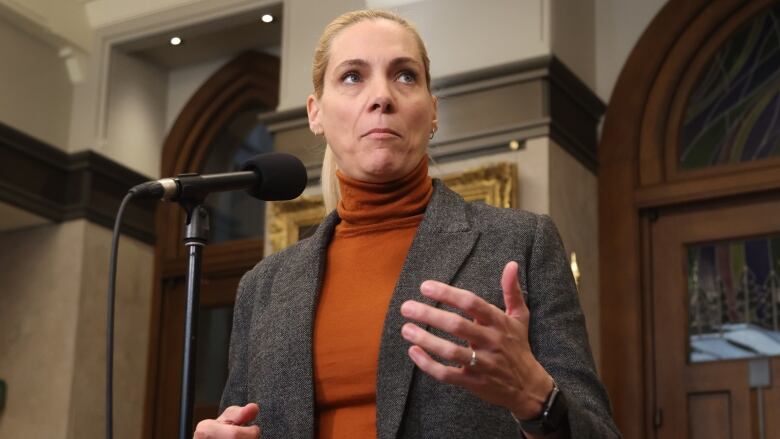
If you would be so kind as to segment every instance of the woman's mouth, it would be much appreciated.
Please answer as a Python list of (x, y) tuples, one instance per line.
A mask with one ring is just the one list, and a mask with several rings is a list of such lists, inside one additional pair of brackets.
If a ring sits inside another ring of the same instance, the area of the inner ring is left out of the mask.
[(375, 128), (366, 132), (363, 136), (371, 139), (380, 140), (384, 140), (397, 138), (401, 137), (399, 133), (391, 129), (387, 128)]

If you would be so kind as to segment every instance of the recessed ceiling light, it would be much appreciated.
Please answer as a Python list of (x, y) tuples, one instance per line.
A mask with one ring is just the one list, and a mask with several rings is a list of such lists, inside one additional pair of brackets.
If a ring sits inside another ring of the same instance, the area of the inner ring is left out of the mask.
[(182, 39), (179, 37), (175, 36), (170, 39), (170, 44), (176, 46), (181, 44), (182, 43)]
[(274, 16), (270, 14), (264, 14), (261, 18), (262, 22), (266, 23), (270, 23), (274, 20)]

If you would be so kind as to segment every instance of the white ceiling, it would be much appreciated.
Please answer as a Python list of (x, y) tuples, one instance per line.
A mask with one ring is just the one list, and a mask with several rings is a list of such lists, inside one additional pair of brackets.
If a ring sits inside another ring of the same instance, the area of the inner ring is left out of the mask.
[[(167, 69), (174, 69), (201, 63), (215, 59), (228, 57), (247, 50), (258, 50), (270, 53), (278, 53), (281, 43), (282, 5), (278, 4), (266, 8), (196, 24), (148, 36), (115, 47), (120, 50)], [(259, 18), (266, 13), (272, 14), (275, 18), (272, 23), (263, 23)], [(173, 35), (182, 38), (182, 43), (177, 46), (170, 45), (170, 39)]]

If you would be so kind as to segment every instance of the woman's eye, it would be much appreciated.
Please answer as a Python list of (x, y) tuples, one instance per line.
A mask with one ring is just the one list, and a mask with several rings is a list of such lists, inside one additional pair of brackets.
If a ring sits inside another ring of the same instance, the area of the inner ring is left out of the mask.
[(354, 84), (360, 82), (360, 75), (354, 72), (348, 72), (342, 76), (342, 82), (348, 84)]
[(398, 79), (400, 82), (409, 84), (414, 83), (416, 79), (416, 75), (412, 72), (408, 71), (403, 71), (405, 72), (401, 72), (398, 76)]

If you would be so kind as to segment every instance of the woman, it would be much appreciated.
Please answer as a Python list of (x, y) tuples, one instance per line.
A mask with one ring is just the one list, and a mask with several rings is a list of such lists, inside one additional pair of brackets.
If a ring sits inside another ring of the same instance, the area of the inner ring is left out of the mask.
[(314, 93), (307, 101), (310, 129), (328, 141), (323, 170), (323, 189), (327, 205), (335, 207), (312, 237), (264, 260), (243, 277), (237, 297), (231, 341), (230, 373), (223, 396), (221, 417), (199, 423), (195, 437), (349, 438), (378, 437), (619, 437), (611, 420), (606, 395), (595, 373), (576, 292), (556, 230), (547, 216), (470, 204), (427, 175), (426, 147), (437, 128), (436, 99), (430, 93), (429, 57), (417, 32), (401, 17), (382, 11), (355, 11), (339, 17), (327, 27), (316, 50), (313, 70)]

